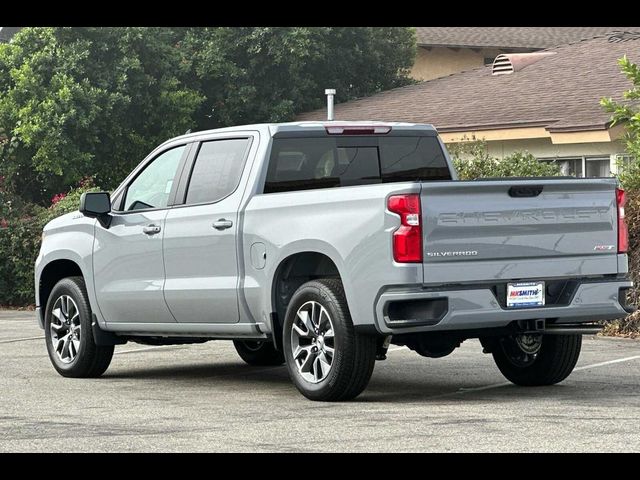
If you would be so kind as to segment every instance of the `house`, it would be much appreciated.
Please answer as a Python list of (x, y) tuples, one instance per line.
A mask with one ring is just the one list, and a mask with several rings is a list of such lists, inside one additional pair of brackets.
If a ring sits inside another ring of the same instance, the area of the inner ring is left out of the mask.
[(493, 63), (494, 58), (500, 54), (533, 52), (593, 37), (613, 31), (621, 31), (634, 30), (634, 27), (416, 27), (416, 32), (418, 48), (414, 65), (410, 75), (417, 80), (430, 80)]
[(11, 39), (22, 27), (0, 27), (0, 43), (5, 43), (10, 41)]
[[(610, 116), (598, 104), (602, 97), (622, 98), (622, 94), (632, 84), (619, 70), (617, 60), (626, 54), (633, 62), (640, 62), (640, 27), (633, 31), (608, 34), (541, 51), (518, 54), (510, 53), (497, 57), (493, 64), (445, 77), (387, 91), (368, 97), (335, 105), (335, 119), (342, 120), (402, 121), (434, 124), (446, 144), (457, 143), (471, 139), (485, 139), (490, 153), (498, 158), (520, 151), (528, 151), (541, 161), (558, 161), (566, 174), (581, 176), (605, 176), (616, 171), (616, 162), (625, 158), (622, 137), (624, 130), (621, 125), (610, 126)], [(324, 109), (299, 115), (298, 120), (318, 120), (327, 118)]]

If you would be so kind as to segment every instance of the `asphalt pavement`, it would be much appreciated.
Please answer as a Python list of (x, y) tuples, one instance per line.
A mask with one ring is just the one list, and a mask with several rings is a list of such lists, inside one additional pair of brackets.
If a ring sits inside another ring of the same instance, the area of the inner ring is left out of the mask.
[(377, 362), (369, 388), (354, 401), (339, 403), (309, 402), (291, 384), (285, 367), (249, 367), (240, 360), (231, 342), (215, 341), (199, 345), (151, 347), (131, 343), (117, 347), (110, 369), (99, 379), (66, 379), (58, 375), (48, 361), (43, 335), (31, 312), (0, 311), (0, 452), (67, 452), (71, 450), (94, 452), (202, 451), (213, 452), (242, 451), (272, 452), (375, 451), (455, 451), (500, 452), (539, 451), (640, 452), (640, 341), (585, 336), (579, 366), (566, 381), (553, 387), (521, 388), (505, 382), (489, 355), (482, 354), (478, 341), (469, 340), (451, 355), (442, 359), (425, 359), (405, 348), (393, 347), (386, 361)]

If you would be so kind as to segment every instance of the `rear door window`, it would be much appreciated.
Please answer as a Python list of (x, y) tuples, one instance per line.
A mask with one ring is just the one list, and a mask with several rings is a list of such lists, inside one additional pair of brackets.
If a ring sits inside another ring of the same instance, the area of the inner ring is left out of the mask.
[(187, 192), (186, 204), (195, 204), (216, 202), (226, 197), (235, 191), (239, 183), (244, 167), (246, 156), (250, 141), (247, 137), (237, 139), (225, 139), (203, 142), (200, 147), (192, 170)]

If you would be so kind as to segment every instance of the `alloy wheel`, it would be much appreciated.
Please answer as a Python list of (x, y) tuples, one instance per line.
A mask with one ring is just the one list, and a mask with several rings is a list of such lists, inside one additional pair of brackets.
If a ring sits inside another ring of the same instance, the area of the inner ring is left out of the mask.
[(296, 313), (291, 332), (291, 346), (294, 362), (302, 378), (309, 383), (318, 383), (327, 378), (331, 370), (335, 354), (335, 337), (333, 325), (330, 315), (320, 303), (313, 301), (308, 301), (301, 306)]
[(79, 310), (74, 300), (68, 295), (61, 295), (55, 302), (53, 306), (50, 328), (52, 347), (58, 358), (63, 363), (68, 364), (74, 361), (80, 350), (81, 327)]

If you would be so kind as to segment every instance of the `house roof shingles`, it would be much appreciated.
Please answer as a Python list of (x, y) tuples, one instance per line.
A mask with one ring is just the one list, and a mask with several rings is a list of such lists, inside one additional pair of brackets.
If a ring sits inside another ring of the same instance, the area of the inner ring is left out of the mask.
[[(618, 37), (606, 35), (552, 49), (556, 54), (542, 59), (513, 74), (493, 76), (488, 66), (408, 86), (382, 92), (373, 96), (335, 105), (335, 118), (346, 120), (368, 120), (431, 123), (441, 132), (448, 132), (543, 126), (550, 131), (578, 131), (607, 129), (610, 115), (602, 110), (599, 102), (602, 97), (622, 98), (622, 92), (630, 88), (632, 83), (620, 72), (617, 60), (626, 54), (632, 62), (640, 62), (640, 28), (637, 33), (624, 35), (624, 41), (617, 41)], [(297, 120), (325, 120), (325, 109), (300, 114)]]
[(508, 49), (518, 48), (525, 49), (542, 49), (570, 43), (615, 31), (634, 31), (639, 27), (416, 27), (417, 43), (422, 46), (444, 46), (455, 47), (486, 48), (490, 47)]

